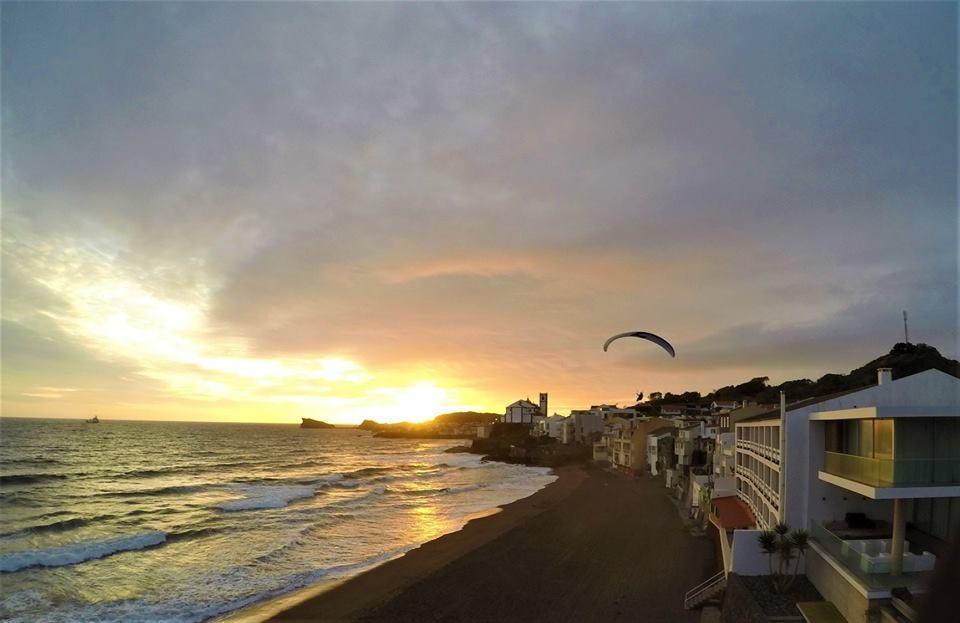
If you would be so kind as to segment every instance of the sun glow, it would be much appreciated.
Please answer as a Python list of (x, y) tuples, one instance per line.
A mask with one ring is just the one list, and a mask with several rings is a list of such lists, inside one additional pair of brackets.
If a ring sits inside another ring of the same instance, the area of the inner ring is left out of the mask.
[[(422, 380), (400, 373), (376, 375), (356, 361), (337, 355), (264, 357), (251, 355), (251, 346), (244, 338), (212, 332), (208, 324), (214, 285), (204, 281), (200, 270), (196, 280), (167, 287), (155, 275), (175, 272), (172, 267), (143, 272), (115, 260), (123, 252), (61, 240), (60, 244), (22, 245), (13, 249), (34, 280), (67, 304), (41, 311), (69, 336), (105, 358), (134, 365), (139, 376), (161, 383), (169, 397), (204, 403), (235, 404), (234, 417), (250, 420), (294, 420), (298, 417), (318, 417), (341, 423), (372, 419), (382, 422), (421, 422), (447, 410), (466, 408), (456, 390), (442, 388), (440, 379)], [(59, 392), (35, 391), (21, 394), (33, 398), (61, 399)]]
[(451, 403), (451, 399), (447, 391), (430, 382), (421, 382), (409, 387), (401, 389), (387, 388), (380, 389), (375, 392), (386, 396), (389, 401), (385, 408), (389, 416), (383, 421), (396, 421), (419, 422), (430, 419), (441, 412), (455, 408)]

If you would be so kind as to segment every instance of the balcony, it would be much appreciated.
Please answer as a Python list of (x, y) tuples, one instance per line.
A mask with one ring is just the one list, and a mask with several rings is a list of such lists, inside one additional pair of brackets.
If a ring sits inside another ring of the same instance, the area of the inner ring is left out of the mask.
[(741, 469), (737, 472), (742, 478), (745, 477), (748, 482), (752, 485), (754, 490), (760, 494), (773, 509), (779, 510), (779, 492), (775, 492), (759, 475), (748, 469)]
[(960, 485), (960, 459), (879, 459), (826, 451), (824, 455), (824, 472), (874, 487), (924, 486), (931, 485)]
[(781, 461), (780, 449), (762, 444), (754, 441), (745, 440), (741, 439), (736, 441), (736, 448), (742, 450), (750, 452), (756, 456), (765, 458), (770, 461), (778, 465)]
[(894, 575), (890, 571), (891, 544), (889, 530), (884, 534), (878, 533), (870, 538), (846, 539), (833, 532), (827, 524), (811, 521), (810, 526), (810, 538), (835, 561), (844, 567), (869, 589), (888, 589), (905, 586), (913, 589), (925, 586), (931, 575), (936, 562), (936, 556), (927, 551), (912, 553), (909, 541), (904, 546), (903, 573)]

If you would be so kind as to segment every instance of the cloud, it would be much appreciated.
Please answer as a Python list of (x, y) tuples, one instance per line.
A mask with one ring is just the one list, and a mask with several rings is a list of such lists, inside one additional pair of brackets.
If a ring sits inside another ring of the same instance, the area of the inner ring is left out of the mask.
[[(956, 8), (951, 5), (633, 5), (12, 5), (3, 12), (4, 319), (43, 336), (50, 333), (90, 360), (110, 362), (99, 374), (134, 378), (151, 399), (204, 402), (292, 403), (333, 410), (377, 403), (377, 382), (398, 395), (431, 379), (463, 403), (493, 408), (514, 395), (552, 386), (570, 405), (629, 398), (639, 380), (662, 389), (711, 388), (757, 373), (775, 377), (858, 364), (897, 338), (888, 320), (906, 307), (935, 346), (957, 355)], [(668, 366), (651, 355), (597, 352), (605, 335), (636, 327), (669, 335), (684, 356)], [(24, 371), (22, 390), (53, 385), (38, 354)], [(348, 362), (364, 382), (322, 377), (329, 362)]]

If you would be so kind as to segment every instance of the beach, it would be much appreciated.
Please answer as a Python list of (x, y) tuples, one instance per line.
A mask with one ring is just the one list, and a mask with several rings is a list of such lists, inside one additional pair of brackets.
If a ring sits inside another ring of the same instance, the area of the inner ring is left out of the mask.
[(319, 594), (300, 593), (229, 617), (230, 622), (265, 620), (280, 622), (307, 621), (589, 621), (612, 620), (690, 622), (699, 620), (699, 612), (682, 609), (683, 593), (716, 571), (713, 545), (709, 538), (690, 536), (660, 480), (630, 477), (597, 469), (569, 467), (557, 470), (558, 479), (535, 494), (504, 506), (499, 513), (470, 521), (462, 530), (443, 536)]

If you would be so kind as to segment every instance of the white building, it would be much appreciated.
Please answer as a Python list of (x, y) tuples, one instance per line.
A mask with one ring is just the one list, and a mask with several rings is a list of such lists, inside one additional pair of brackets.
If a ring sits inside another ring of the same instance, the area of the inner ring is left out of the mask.
[(519, 400), (507, 406), (502, 421), (505, 423), (528, 424), (533, 425), (540, 419), (546, 417), (547, 409), (547, 393), (540, 393), (540, 404), (538, 405), (533, 403), (527, 399)]
[(739, 497), (750, 507), (760, 529), (769, 529), (781, 520), (780, 482), (781, 478), (781, 446), (779, 414), (772, 413), (736, 423), (736, 463), (735, 467), (736, 485)]
[(715, 439), (718, 433), (718, 428), (703, 421), (698, 422), (682, 427), (678, 427), (678, 433), (675, 446), (675, 451), (677, 458), (677, 466), (682, 470), (687, 469), (692, 465), (694, 451), (707, 447), (703, 440)]
[(557, 439), (562, 439), (563, 433), (563, 424), (567, 417), (557, 414), (538, 420), (536, 427), (538, 436), (545, 436)]
[(713, 401), (710, 406), (714, 414), (727, 414), (731, 411), (740, 407), (740, 403), (737, 401)]
[(654, 476), (659, 475), (659, 470), (657, 469), (659, 441), (661, 437), (670, 435), (676, 432), (668, 430), (662, 430), (648, 434), (646, 439), (647, 447), (647, 461), (649, 473)]
[(717, 435), (713, 461), (714, 471), (715, 478), (733, 478), (735, 475), (736, 455), (735, 450), (735, 432), (722, 432)]
[[(892, 587), (904, 586), (915, 592), (922, 592), (938, 556), (945, 552), (948, 543), (960, 536), (960, 379), (933, 369), (893, 381), (891, 369), (878, 369), (878, 385), (781, 407), (780, 411), (736, 422), (736, 478), (739, 498), (748, 504), (761, 528), (783, 520), (792, 527), (810, 530), (810, 547), (805, 558), (806, 574), (824, 597), (834, 603), (849, 622), (866, 621), (867, 612), (890, 597)], [(766, 574), (766, 561), (756, 546), (756, 531), (734, 531), (731, 570), (743, 574)]]
[(595, 434), (598, 436), (603, 433), (604, 429), (603, 419), (601, 415), (587, 411), (572, 411), (570, 416), (564, 422), (562, 436), (563, 443), (586, 443), (591, 441), (591, 437)]
[(577, 410), (571, 411), (571, 415), (578, 413), (589, 413), (599, 415), (606, 422), (610, 422), (618, 418), (629, 420), (640, 418), (648, 417), (648, 412), (642, 408), (637, 408), (636, 406), (624, 407), (619, 407), (615, 405), (603, 404), (599, 405), (593, 405), (588, 409)]

